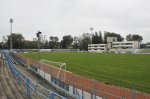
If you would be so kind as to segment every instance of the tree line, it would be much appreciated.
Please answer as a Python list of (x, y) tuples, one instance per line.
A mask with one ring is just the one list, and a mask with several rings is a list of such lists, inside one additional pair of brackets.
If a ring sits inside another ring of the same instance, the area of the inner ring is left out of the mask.
[[(101, 31), (99, 31), (92, 34), (88, 33), (84, 33), (80, 36), (77, 37), (77, 36), (74, 37), (70, 35), (66, 35), (61, 38), (63, 39), (59, 41), (59, 38), (56, 36), (51, 36), (43, 42), (41, 40), (40, 44), (40, 48), (45, 49), (73, 49), (88, 50), (88, 44), (106, 44), (107, 42), (107, 37), (117, 37), (117, 41), (123, 41), (125, 38), (128, 41), (140, 41), (140, 43), (143, 39), (143, 37), (137, 34), (131, 35), (133, 34), (129, 34), (124, 38), (119, 34), (112, 32), (110, 32), (104, 31), (103, 36)], [(37, 49), (37, 41), (35, 41), (25, 40), (24, 36), (23, 35), (19, 33), (17, 34), (13, 33), (12, 36), (13, 48), (16, 49)], [(7, 35), (9, 36), (3, 36), (3, 42), (0, 42), (0, 48), (9, 49), (10, 45), (10, 36), (12, 35)]]

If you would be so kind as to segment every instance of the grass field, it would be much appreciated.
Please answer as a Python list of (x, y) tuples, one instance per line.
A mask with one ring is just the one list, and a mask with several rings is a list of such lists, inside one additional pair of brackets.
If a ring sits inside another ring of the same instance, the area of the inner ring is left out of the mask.
[[(88, 77), (104, 82), (108, 84), (118, 85), (119, 86), (128, 88), (132, 89), (133, 88), (136, 90), (148, 93), (150, 93), (150, 55), (140, 55), (122, 54), (124, 55), (118, 54), (107, 54), (89, 53), (41, 53), (41, 59), (44, 59), (52, 61), (65, 62), (67, 65), (67, 70), (71, 71), (77, 74)], [(37, 53), (26, 53), (22, 54), (27, 57), (32, 57), (30, 58), (38, 59)]]

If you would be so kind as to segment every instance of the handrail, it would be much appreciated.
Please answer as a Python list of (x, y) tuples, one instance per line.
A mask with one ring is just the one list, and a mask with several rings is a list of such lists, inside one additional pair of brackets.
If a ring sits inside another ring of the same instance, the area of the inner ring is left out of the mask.
[[(15, 63), (14, 65), (11, 59), (10, 60), (8, 53), (10, 52), (6, 51), (3, 51), (3, 55), (4, 55), (8, 65), (12, 73), (13, 75), (14, 73), (14, 77), (15, 75), (19, 83), (21, 83), (20, 80), (21, 78), (22, 80), (26, 85), (26, 92), (27, 96), (30, 95), (30, 89), (42, 97), (46, 99), (54, 99), (55, 96), (59, 97), (61, 99), (68, 99), (64, 97), (48, 89), (44, 87), (39, 84), (38, 84), (31, 79), (31, 78), (27, 76), (23, 73), (21, 72), (17, 69)], [(48, 94), (49, 93), (47, 96), (35, 89), (36, 87), (35, 86), (41, 87), (40, 88), (45, 90), (45, 92), (46, 90)], [(32, 82), (33, 85), (31, 85)]]

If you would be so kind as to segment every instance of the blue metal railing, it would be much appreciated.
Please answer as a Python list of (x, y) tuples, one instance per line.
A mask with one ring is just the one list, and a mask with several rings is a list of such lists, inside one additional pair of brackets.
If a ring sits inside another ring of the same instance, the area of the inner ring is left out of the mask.
[(13, 63), (9, 56), (9, 52), (7, 51), (3, 51), (3, 54), (7, 62), (8, 66), (10, 69), (13, 75), (17, 80), (18, 84), (20, 85), (24, 83), (25, 83), (26, 91), (26, 95), (29, 96), (30, 96), (31, 90), (37, 94), (42, 98), (47, 99), (54, 99), (56, 97), (59, 99), (68, 99), (64, 97), (48, 89), (47, 89), (44, 87), (40, 85), (35, 82), (30, 78), (23, 73), (22, 73), (18, 70), (17, 69), (15, 64), (13, 64)]
[[(44, 79), (48, 81), (48, 83), (49, 83), (64, 93), (74, 98), (75, 99), (82, 99), (82, 96), (79, 96), (71, 93), (63, 88), (60, 87), (56, 84), (55, 84), (52, 82), (46, 79), (41, 75), (37, 72), (39, 71), (37, 71), (30, 67), (32, 66), (30, 65), (29, 69), (36, 74), (37, 74), (43, 78)], [(28, 65), (23, 61), (21, 60), (23, 59), (17, 58), (16, 57), (14, 53), (11, 53), (11, 56), (16, 60), (18, 60), (16, 61), (25, 66)]]

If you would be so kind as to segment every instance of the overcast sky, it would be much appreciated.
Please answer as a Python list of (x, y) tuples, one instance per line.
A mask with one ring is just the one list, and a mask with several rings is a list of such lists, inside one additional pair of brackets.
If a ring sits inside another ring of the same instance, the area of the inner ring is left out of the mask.
[(90, 32), (90, 27), (94, 27), (94, 31), (108, 31), (118, 33), (122, 35), (124, 37), (128, 34), (138, 34), (143, 36), (144, 40), (144, 42), (150, 42), (150, 0), (0, 0), (0, 41), (2, 40), (2, 36), (5, 35), (9, 35), (10, 33), (10, 26), (9, 19), (12, 18), (14, 19), (13, 28), (13, 32), (18, 33), (22, 33), (25, 38), (31, 40), (37, 36), (35, 35), (38, 30), (42, 31), (42, 35), (43, 34), (47, 36), (47, 39), (50, 35), (57, 36), (61, 39), (63, 35), (67, 35), (78, 36), (84, 33)]

